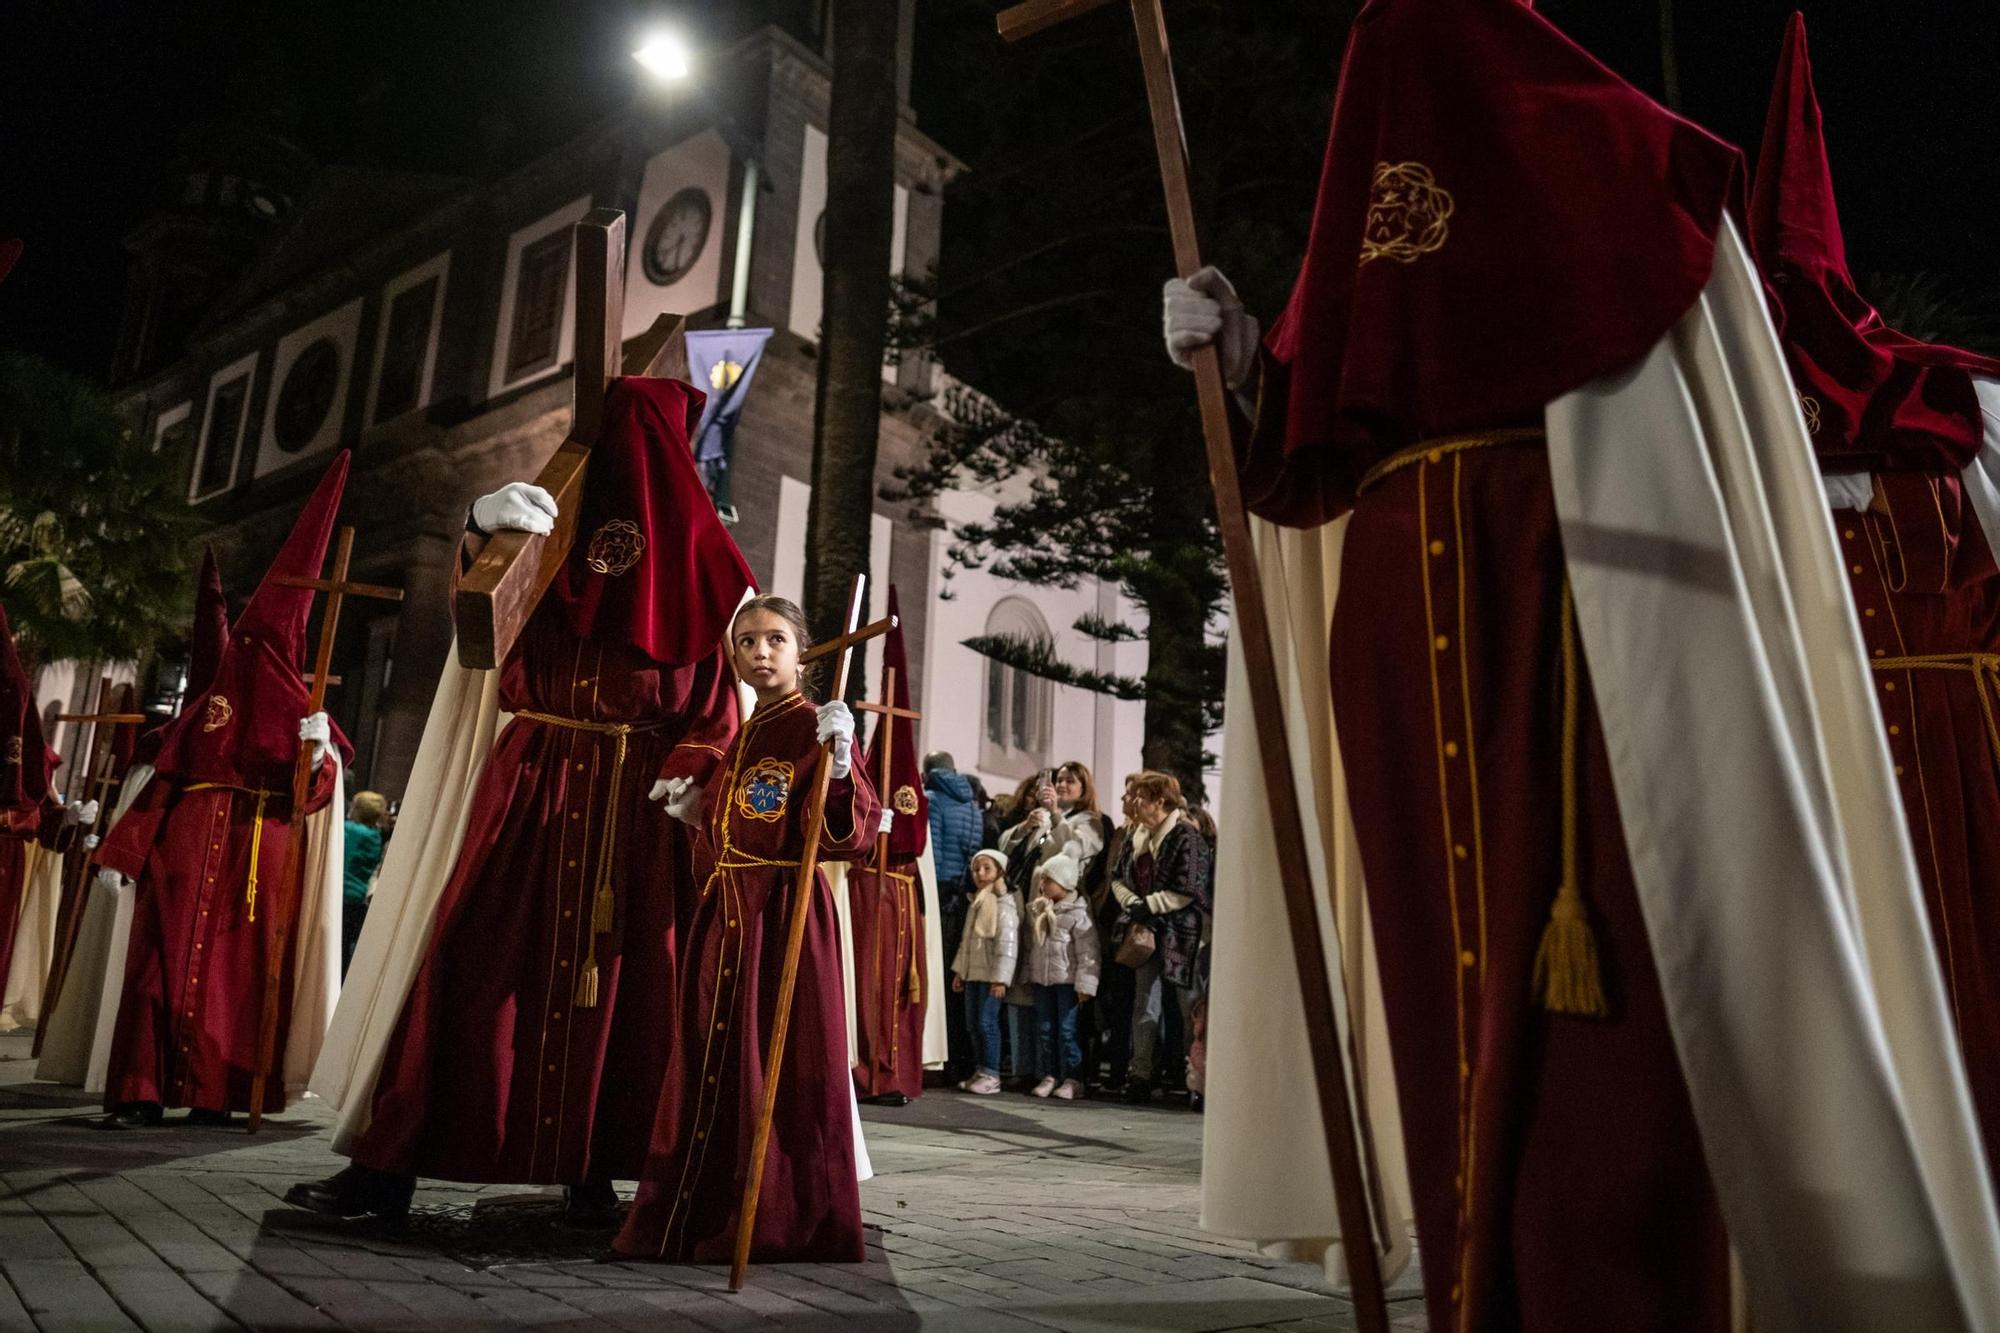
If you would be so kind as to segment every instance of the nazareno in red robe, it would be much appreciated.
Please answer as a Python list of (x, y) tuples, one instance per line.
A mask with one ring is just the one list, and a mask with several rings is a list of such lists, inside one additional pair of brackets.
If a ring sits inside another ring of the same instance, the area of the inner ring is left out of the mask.
[[(637, 1197), (614, 1247), (627, 1256), (683, 1262), (729, 1262), (761, 1096), (810, 793), (821, 761), (813, 705), (798, 693), (758, 708), (744, 724), (715, 783), (705, 791), (701, 848), (704, 882), (685, 954), (681, 1020), (671, 1039), (673, 1065), (661, 1093), (651, 1146)], [(755, 1262), (857, 1262), (864, 1259), (837, 919), (825, 877), (815, 874), (751, 1254)], [(860, 768), (830, 786), (820, 858), (849, 860), (873, 838), (879, 809), (868, 775)]]
[[(890, 779), (879, 799), (895, 816), (886, 841), (887, 871), (877, 865), (885, 839), (870, 838), (862, 859), (849, 867), (847, 887), (852, 940), (856, 1014), (853, 1072), (857, 1096), (870, 1099), (894, 1092), (913, 1099), (922, 1093), (926, 963), (922, 889), (916, 864), (928, 840), (928, 810), (917, 753), (916, 722), (899, 717), (891, 734)], [(883, 667), (896, 671), (895, 707), (911, 707), (907, 655), (900, 624), (884, 636)], [(874, 780), (880, 776), (882, 720), (878, 714), (870, 744), (858, 762)], [(892, 618), (897, 615), (896, 589), (890, 585), (887, 607)]]
[[(298, 726), (310, 703), (301, 665), (313, 593), (276, 580), (318, 578), (344, 486), (350, 457), (343, 451), (324, 475), (268, 572), (233, 626), (208, 686), (162, 731), (155, 778), (95, 851), (95, 861), (137, 881), (134, 915), (105, 1091), (107, 1108), (138, 1101), (222, 1111), (250, 1110), (276, 894), (300, 819), (330, 802), (336, 783), (331, 757), (315, 772), (304, 810), (291, 809), (292, 775), (299, 749)], [(285, 1108), (284, 1050), (293, 993), (294, 951), (288, 948), (282, 961), (277, 1037), (262, 1111)], [(351, 747), (336, 730), (333, 743), (350, 759)]]
[(722, 643), (726, 621), (752, 578), (696, 476), (686, 440), (702, 395), (672, 380), (615, 380), (607, 400), (606, 432), (593, 449), (571, 558), (528, 622), (501, 669), (500, 708), (514, 715), (481, 772), (461, 853), (438, 907), (430, 943), (390, 1042), (355, 1162), (381, 1170), (472, 1182), (549, 1184), (638, 1177), (677, 1021), (676, 943), (695, 907), (691, 838), (685, 825), (645, 798), (656, 777), (709, 779), (736, 731), (735, 683)]
[[(1541, 423), (1550, 400), (1637, 361), (1693, 306), (1710, 275), (1725, 204), (1740, 193), (1740, 154), (1646, 99), (1516, 0), (1373, 0), (1356, 20), (1344, 64), (1308, 251), (1288, 308), (1266, 339), (1255, 429), (1238, 461), (1248, 507), (1272, 522), (1311, 527), (1351, 508), (1330, 648), (1333, 703), (1377, 947), (1431, 1327), (1440, 1330), (1689, 1330), (1727, 1327), (1727, 1248), (1634, 888), (1599, 722), (1573, 625)], [(1576, 965), (1581, 930), (1595, 937), (1598, 969)]]
[(4, 981), (10, 967), (25, 890), (27, 846), (32, 840), (54, 850), (73, 840), (62, 826), (61, 805), (53, 794), (52, 775), (61, 757), (46, 745), (33, 689), (20, 662), (4, 607), (0, 607), (0, 981)]
[(1917, 342), (1889, 328), (1855, 288), (1847, 265), (1801, 15), (1792, 16), (1775, 82), (1752, 196), (1750, 240), (1768, 283), (1810, 438), (1826, 473), (1874, 473), (1875, 503), (1865, 512), (1838, 508), (1832, 519), (1857, 610), (1925, 896), (1931, 930), (1989, 1163), (2000, 1163), (2000, 713), (2000, 568), (1965, 498), (1959, 474), (1982, 446), (1983, 425), (1972, 377), (2000, 377), (2000, 362), (1958, 349)]

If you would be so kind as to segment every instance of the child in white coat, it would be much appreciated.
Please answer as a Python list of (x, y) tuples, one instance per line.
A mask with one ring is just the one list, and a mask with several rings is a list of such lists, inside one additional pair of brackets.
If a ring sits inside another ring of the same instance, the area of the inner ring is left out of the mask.
[(1019, 978), (1032, 986), (1042, 1077), (1031, 1091), (1033, 1096), (1073, 1100), (1080, 1094), (1083, 1057), (1077, 1033), (1077, 1009), (1097, 993), (1102, 952), (1090, 910), (1077, 888), (1082, 866), (1066, 852), (1050, 858), (1039, 867), (1035, 894), (1028, 907)]
[(1020, 909), (1005, 882), (1006, 855), (986, 849), (974, 855), (967, 870), (975, 888), (958, 952), (952, 964), (952, 990), (964, 994), (967, 1026), (978, 1044), (976, 1074), (959, 1085), (964, 1091), (986, 1096), (1000, 1091), (1000, 1013), (1004, 998), (1015, 974), (1019, 949)]

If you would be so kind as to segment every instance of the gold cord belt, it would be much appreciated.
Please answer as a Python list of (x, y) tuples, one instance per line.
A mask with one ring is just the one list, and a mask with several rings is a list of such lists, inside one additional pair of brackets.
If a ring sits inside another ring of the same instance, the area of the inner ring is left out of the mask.
[(1874, 670), (1884, 672), (1911, 670), (1941, 670), (1965, 672), (1973, 677), (1989, 743), (1996, 763), (2000, 766), (2000, 721), (1996, 721), (1995, 692), (2000, 686), (2000, 653), (1969, 653), (1918, 655), (1872, 659), (1870, 665)]
[(1356, 490), (1357, 496), (1365, 494), (1395, 471), (1419, 462), (1439, 463), (1446, 456), (1473, 449), (1517, 443), (1539, 443), (1545, 441), (1545, 431), (1538, 427), (1523, 427), (1471, 433), (1427, 439), (1400, 450), (1377, 463), (1366, 472)]
[(612, 930), (616, 902), (612, 888), (612, 854), (617, 831), (619, 805), (617, 797), (628, 752), (628, 739), (633, 733), (657, 730), (668, 724), (664, 721), (636, 724), (591, 721), (524, 709), (516, 711), (513, 716), (564, 729), (611, 736), (615, 741), (592, 903), (592, 916), (587, 955), (576, 985), (573, 1001), (578, 1008), (596, 1007), (599, 999), (599, 972), (596, 953), (598, 935)]
[(190, 784), (183, 790), (187, 792), (210, 790), (229, 790), (254, 795), (256, 799), (246, 885), (247, 920), (254, 923), (262, 832), (268, 799), (280, 794), (273, 790), (247, 787), (226, 783), (203, 782)]
[[(917, 907), (915, 881), (911, 874), (893, 871), (883, 871), (873, 866), (855, 866), (855, 873), (871, 874), (898, 882), (907, 900), (907, 909), (910, 915), (910, 929), (915, 932), (920, 914)], [(923, 995), (923, 980), (918, 968), (916, 949), (913, 945), (910, 951), (906, 982), (912, 1003), (921, 1003)]]

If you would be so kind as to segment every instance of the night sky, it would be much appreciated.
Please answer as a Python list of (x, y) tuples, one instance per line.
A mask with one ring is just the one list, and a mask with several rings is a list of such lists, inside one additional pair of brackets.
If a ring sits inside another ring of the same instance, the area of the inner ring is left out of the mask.
[[(322, 162), (384, 166), (483, 177), (519, 165), (632, 94), (631, 34), (665, 9), (628, 0), (362, 0), (249, 3), (12, 0), (0, 49), (0, 234), (24, 237), (28, 251), (0, 293), (0, 340), (43, 353), (87, 374), (102, 375), (110, 359), (126, 265), (120, 237), (145, 214), (160, 185), (161, 168), (189, 129), (207, 120), (276, 127)], [(1983, 0), (1805, 0), (1815, 65), (1853, 265), (1861, 273), (1927, 271), (2000, 324), (2000, 271), (1991, 219), (2000, 195), (2000, 7)], [(1785, 17), (1792, 5), (1775, 0), (1675, 0), (1684, 112), (1754, 154)], [(1654, 0), (1548, 0), (1543, 11), (1585, 46), (1647, 90), (1660, 93), (1658, 13)], [(772, 12), (804, 14), (808, 0), (790, 3), (689, 5), (683, 19), (716, 41)], [(924, 79), (927, 4), (919, 0), (917, 109), (922, 126), (955, 152), (950, 91)], [(1324, 65), (1330, 88), (1339, 52), (1329, 47)]]

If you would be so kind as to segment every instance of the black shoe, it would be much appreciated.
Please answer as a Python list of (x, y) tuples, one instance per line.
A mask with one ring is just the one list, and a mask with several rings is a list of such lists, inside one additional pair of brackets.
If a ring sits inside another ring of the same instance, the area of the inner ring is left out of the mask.
[(1189, 1110), (1197, 1114), (1205, 1113), (1205, 1098), (1204, 1094), (1192, 1091), (1189, 1095)]
[(186, 1119), (188, 1125), (196, 1127), (230, 1127), (233, 1123), (233, 1117), (230, 1111), (195, 1108), (189, 1111)]
[(565, 1187), (565, 1199), (562, 1224), (565, 1229), (579, 1231), (608, 1230), (617, 1223), (619, 1198), (610, 1180), (591, 1180), (580, 1184)]
[(373, 1217), (392, 1222), (401, 1222), (407, 1218), (415, 1186), (415, 1176), (378, 1171), (355, 1164), (324, 1180), (297, 1184), (286, 1192), (283, 1200), (293, 1207), (320, 1215), (346, 1220)]
[(1123, 1089), (1123, 1099), (1127, 1104), (1140, 1105), (1150, 1104), (1152, 1098), (1152, 1088), (1148, 1082), (1136, 1079), (1128, 1079)]
[(888, 1107), (900, 1107), (908, 1105), (911, 1100), (908, 1096), (899, 1092), (888, 1092), (869, 1099), (871, 1104)]
[(134, 1102), (119, 1105), (94, 1124), (96, 1128), (119, 1131), (158, 1127), (164, 1118), (161, 1104), (153, 1102)]

